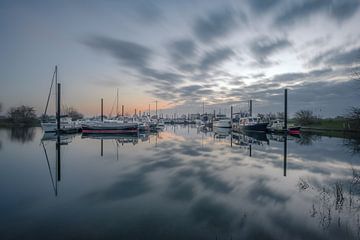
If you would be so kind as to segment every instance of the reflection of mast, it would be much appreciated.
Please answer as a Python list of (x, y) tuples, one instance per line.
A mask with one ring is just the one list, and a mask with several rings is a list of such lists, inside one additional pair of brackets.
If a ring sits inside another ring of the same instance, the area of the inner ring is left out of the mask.
[(61, 147), (60, 138), (60, 134), (57, 135), (56, 148), (56, 160), (57, 172), (56, 170), (57, 176), (57, 181), (60, 181), (61, 179)]
[(45, 145), (44, 144), (42, 140), (41, 143), (42, 144), (46, 159), (48, 167), (51, 180), (52, 185), (55, 195), (56, 197), (57, 195), (57, 185), (55, 181), (54, 183), (54, 179), (51, 169), (48, 156)]
[(286, 176), (286, 172), (287, 156), (287, 116), (288, 118), (287, 113), (287, 89), (285, 89), (284, 92), (284, 131), (285, 129), (284, 134), (284, 176)]
[(284, 160), (283, 164), (284, 172), (284, 176), (286, 176), (287, 160), (287, 134), (285, 131), (284, 138)]
[(103, 139), (101, 139), (101, 153), (100, 154), (102, 158), (103, 155)]

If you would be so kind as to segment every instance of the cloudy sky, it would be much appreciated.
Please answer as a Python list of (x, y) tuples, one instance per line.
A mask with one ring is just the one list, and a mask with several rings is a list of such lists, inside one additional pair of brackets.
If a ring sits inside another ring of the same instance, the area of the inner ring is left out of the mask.
[(34, 106), (39, 113), (43, 112), (54, 66), (59, 65), (59, 79), (62, 84), (64, 104), (75, 107), (87, 115), (98, 114), (100, 98), (104, 98), (107, 113), (111, 111), (116, 94), (119, 87), (119, 103), (125, 105), (127, 112), (133, 112), (134, 108), (145, 110), (157, 100), (164, 113), (177, 112), (201, 112), (203, 100), (207, 111), (219, 110), (228, 111), (231, 104), (241, 111), (247, 108), (246, 100), (253, 99), (255, 112), (283, 111), (283, 89), (288, 87), (290, 113), (303, 109), (310, 109), (323, 116), (333, 116), (345, 113), (350, 106), (360, 105), (360, 84), (353, 80), (352, 73), (360, 68), (360, 0), (300, 0), (186, 1), (113, 0), (99, 1), (92, 0), (54, 1), (6, 1), (0, 1), (0, 101), (5, 109), (21, 104)]

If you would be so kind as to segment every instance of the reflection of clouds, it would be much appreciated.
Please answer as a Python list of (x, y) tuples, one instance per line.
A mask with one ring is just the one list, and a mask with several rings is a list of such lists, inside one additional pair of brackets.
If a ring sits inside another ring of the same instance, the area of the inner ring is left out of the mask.
[(195, 222), (205, 224), (210, 228), (213, 233), (219, 231), (223, 233), (230, 232), (236, 218), (237, 214), (227, 204), (216, 201), (210, 197), (203, 197), (194, 203), (194, 204), (191, 208), (190, 212), (191, 216)]
[(121, 177), (119, 181), (114, 183), (108, 188), (104, 190), (91, 193), (85, 197), (93, 200), (104, 201), (113, 201), (130, 198), (142, 195), (149, 191), (150, 187), (145, 175), (140, 172), (133, 173), (127, 174)]
[(275, 204), (280, 203), (278, 204), (283, 204), (290, 199), (290, 197), (282, 193), (277, 190), (273, 189), (266, 185), (265, 180), (260, 178), (259, 180), (254, 182), (254, 184), (252, 184), (250, 188), (248, 198), (249, 196), (249, 200), (253, 201), (259, 204), (264, 205), (271, 203)]
[[(170, 137), (165, 141), (159, 141), (155, 147), (146, 146), (144, 154), (135, 163), (116, 179), (114, 183), (107, 188), (92, 193), (86, 196), (96, 202), (118, 201), (119, 206), (132, 203), (136, 204), (146, 198), (147, 204), (152, 208), (145, 207), (149, 215), (139, 217), (132, 225), (141, 222), (147, 226), (146, 232), (152, 232), (151, 226), (168, 226), (167, 222), (174, 216), (181, 219), (181, 228), (192, 229), (192, 233), (200, 237), (226, 239), (236, 238), (255, 239), (276, 239), (296, 237), (300, 239), (336, 239), (324, 235), (316, 224), (304, 224), (309, 218), (307, 213), (311, 206), (310, 199), (296, 195), (297, 191), (296, 183), (292, 177), (301, 174), (305, 175), (304, 179), (310, 179), (315, 187), (322, 186), (329, 178), (338, 180), (347, 175), (343, 165), (350, 160), (344, 156), (344, 152), (339, 152), (339, 139), (323, 137), (320, 142), (310, 146), (303, 146), (289, 140), (287, 145), (289, 150), (287, 167), (290, 171), (289, 177), (284, 178), (282, 174), (283, 162), (283, 143), (270, 141), (270, 145), (253, 146), (253, 157), (249, 157), (247, 152), (235, 147), (230, 148), (229, 138), (220, 143), (214, 142), (210, 145), (203, 146), (199, 135), (187, 135), (183, 132), (180, 137)], [(178, 229), (173, 232), (164, 234), (168, 239), (179, 234)], [(166, 217), (155, 217), (160, 208), (164, 210)], [(211, 135), (204, 137), (204, 142), (213, 140)], [(144, 218), (148, 219), (154, 217), (152, 221), (143, 222)], [(323, 150), (322, 154), (317, 152)], [(132, 201), (121, 201), (127, 199)]]

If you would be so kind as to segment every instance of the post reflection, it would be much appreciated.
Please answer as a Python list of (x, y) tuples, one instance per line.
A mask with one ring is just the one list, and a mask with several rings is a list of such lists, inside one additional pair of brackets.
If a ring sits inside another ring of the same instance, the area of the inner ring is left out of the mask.
[[(54, 191), (55, 196), (58, 196), (58, 184), (61, 180), (61, 145), (65, 145), (69, 143), (64, 138), (64, 142), (61, 141), (61, 135), (56, 135), (58, 136), (51, 134), (52, 135), (47, 134), (42, 138), (41, 143), (45, 156), (48, 168), (52, 186)], [(51, 157), (50, 159), (47, 151), (46, 144), (46, 143), (50, 143), (51, 144), (55, 139), (55, 177), (51, 166)]]

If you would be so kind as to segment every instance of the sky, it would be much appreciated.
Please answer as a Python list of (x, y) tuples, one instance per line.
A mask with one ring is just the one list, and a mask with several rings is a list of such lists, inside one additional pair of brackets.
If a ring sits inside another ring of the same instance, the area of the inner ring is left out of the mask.
[(231, 104), (237, 112), (248, 109), (248, 100), (252, 98), (254, 113), (283, 111), (283, 89), (288, 88), (289, 111), (290, 115), (301, 109), (308, 109), (323, 117), (342, 115), (352, 106), (360, 106), (360, 83), (354, 79), (353, 72), (360, 70), (360, 0), (272, 0), (204, 1), (140, 0), (124, 1), (106, 0), (102, 1), (88, 0), (40, 1), (0, 0), (0, 101), (3, 106), (3, 115), (10, 107), (22, 105), (33, 106), (40, 115), (44, 110), (55, 65), (59, 67), (59, 81), (62, 85), (62, 105), (74, 107), (87, 116), (100, 114), (100, 99), (104, 97), (105, 113), (115, 113), (114, 104), (118, 88), (119, 94), (119, 105), (125, 105), (126, 113), (133, 113), (135, 109), (146, 112), (150, 103), (152, 111), (157, 100), (159, 112), (166, 114), (202, 112), (202, 104), (205, 103), (205, 112), (229, 112)]

